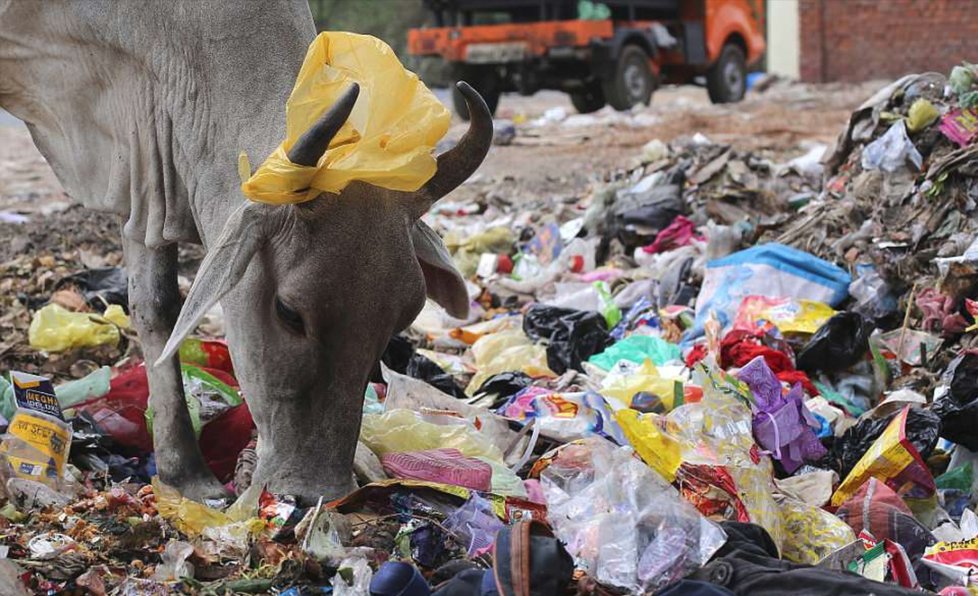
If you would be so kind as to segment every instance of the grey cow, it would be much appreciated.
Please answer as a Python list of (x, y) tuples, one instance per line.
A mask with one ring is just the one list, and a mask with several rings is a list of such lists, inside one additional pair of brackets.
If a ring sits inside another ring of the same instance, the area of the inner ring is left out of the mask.
[[(259, 161), (269, 154), (285, 135), (284, 105), (315, 30), (306, 0), (0, 0), (0, 106), (22, 119), (68, 193), (90, 207), (123, 216), (124, 255), (130, 278), (130, 308), (149, 367), (151, 403), (156, 413), (154, 442), (160, 478), (196, 500), (224, 494), (221, 486), (207, 469), (195, 440), (185, 402), (175, 349), (207, 310), (221, 301), (236, 372), (259, 431), (259, 462), (253, 482), (306, 500), (341, 496), (352, 488), (351, 472), (366, 381), (392, 334), (410, 324), (428, 295), (458, 317), (469, 309), (464, 285), (439, 238), (418, 220), (431, 204), (470, 177), (486, 155), (492, 137), (491, 120), (482, 98), (462, 84), (473, 117), (470, 129), (456, 147), (439, 156), (437, 174), (417, 193), (394, 192), (361, 183), (297, 206), (271, 206), (247, 202), (240, 191), (236, 163), (240, 150)], [(291, 149), (290, 158), (301, 163), (315, 162), (356, 102), (355, 87)], [(208, 252), (182, 310), (177, 285), (177, 242), (203, 243)]]

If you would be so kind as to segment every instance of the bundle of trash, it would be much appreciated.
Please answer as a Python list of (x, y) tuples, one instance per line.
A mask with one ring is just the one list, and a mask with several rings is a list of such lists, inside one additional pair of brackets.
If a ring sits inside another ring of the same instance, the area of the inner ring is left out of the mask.
[[(7, 498), (0, 515), (9, 586), (47, 592), (357, 594), (758, 594), (763, 593), (910, 594), (925, 590), (959, 595), (978, 591), (978, 538), (974, 466), (978, 451), (978, 279), (973, 175), (978, 175), (978, 71), (965, 64), (949, 75), (910, 75), (884, 88), (855, 112), (834, 151), (811, 146), (784, 163), (698, 137), (674, 143), (649, 142), (629, 169), (575, 202), (534, 211), (494, 203), (440, 204), (425, 219), (442, 234), (468, 284), (472, 316), (458, 321), (430, 302), (405, 333), (392, 339), (365, 394), (355, 468), (359, 489), (339, 500), (304, 508), (291, 496), (256, 490), (228, 509), (192, 502), (155, 479), (144, 364), (132, 359), (57, 387), (43, 376), (14, 373), (0, 384), (0, 412), (9, 422), (0, 447)], [(238, 495), (248, 490), (256, 455), (251, 417), (239, 393), (225, 343), (197, 337), (180, 348), (188, 404), (209, 466)], [(127, 341), (125, 313), (77, 305), (41, 307), (34, 315), (30, 341), (45, 352)]]

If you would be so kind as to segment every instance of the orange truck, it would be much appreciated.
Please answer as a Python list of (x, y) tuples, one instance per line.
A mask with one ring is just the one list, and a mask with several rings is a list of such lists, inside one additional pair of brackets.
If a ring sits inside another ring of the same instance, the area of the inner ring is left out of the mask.
[[(738, 102), (746, 92), (748, 67), (761, 59), (765, 48), (764, 33), (765, 0), (424, 0), (433, 24), (408, 31), (408, 53), (418, 57), (438, 57), (447, 63), (449, 76), (453, 81), (466, 80), (484, 96), (493, 113), (503, 91), (531, 95), (542, 88), (567, 92), (578, 112), (589, 113), (608, 105), (620, 111), (649, 102), (656, 87), (663, 83), (704, 82), (714, 103)], [(464, 102), (456, 90), (453, 106), (467, 120)]]

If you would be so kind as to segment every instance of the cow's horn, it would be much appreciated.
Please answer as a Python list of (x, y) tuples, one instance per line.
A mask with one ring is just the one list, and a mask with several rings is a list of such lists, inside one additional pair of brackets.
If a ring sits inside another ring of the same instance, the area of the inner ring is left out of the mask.
[(433, 203), (453, 190), (471, 176), (481, 164), (489, 150), (493, 135), (492, 117), (486, 104), (481, 95), (465, 82), (458, 82), (457, 86), (465, 100), (470, 116), (470, 125), (468, 130), (455, 147), (438, 156), (436, 174), (420, 189), (414, 193), (414, 214), (418, 218), (425, 213)]
[(354, 82), (338, 101), (312, 126), (297, 140), (288, 153), (288, 159), (295, 164), (305, 166), (316, 166), (320, 158), (326, 151), (330, 142), (346, 121), (350, 114), (358, 97), (360, 86)]

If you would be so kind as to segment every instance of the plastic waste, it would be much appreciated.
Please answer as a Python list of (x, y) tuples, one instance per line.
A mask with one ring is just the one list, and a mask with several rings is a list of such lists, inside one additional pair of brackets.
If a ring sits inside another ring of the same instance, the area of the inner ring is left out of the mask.
[(898, 311), (898, 300), (891, 287), (875, 269), (862, 275), (852, 282), (849, 287), (849, 292), (856, 302), (850, 310), (861, 314), (868, 319), (875, 320), (881, 319)]
[(532, 420), (542, 436), (561, 442), (566, 442), (583, 438), (592, 435), (599, 435), (610, 439), (619, 444), (625, 444), (625, 440), (610, 407), (601, 395), (593, 392), (578, 392), (562, 393), (539, 387), (531, 387), (522, 390), (510, 397), (496, 412), (509, 419), (525, 422)]
[(909, 109), (906, 123), (907, 131), (911, 133), (916, 133), (926, 128), (935, 122), (940, 115), (940, 112), (931, 102), (924, 98), (917, 98), (911, 105)]
[(223, 512), (183, 497), (178, 490), (165, 484), (155, 476), (152, 481), (153, 491), (156, 497), (156, 505), (160, 515), (174, 525), (177, 529), (191, 537), (195, 537), (201, 534), (207, 528), (224, 526), (234, 523), (233, 519)]
[(941, 118), (940, 130), (944, 136), (962, 147), (968, 146), (978, 138), (978, 111), (976, 107), (978, 98), (971, 92), (971, 106), (958, 108), (949, 111)]
[(906, 167), (908, 160), (918, 172), (922, 166), (923, 158), (907, 134), (906, 122), (902, 119), (893, 123), (886, 133), (864, 147), (861, 165), (864, 170), (880, 170), (891, 173), (896, 172)]
[(645, 361), (639, 366), (628, 366), (614, 371), (606, 376), (601, 382), (600, 393), (607, 398), (613, 409), (618, 410), (628, 407), (632, 404), (636, 395), (642, 393), (656, 397), (666, 411), (670, 410), (681, 403), (683, 399), (683, 384), (679, 379), (663, 376), (650, 359)]
[(920, 453), (908, 438), (907, 434), (910, 427), (907, 422), (911, 407), (907, 406), (893, 417), (882, 433), (860, 459), (845, 478), (832, 497), (831, 504), (837, 507), (847, 500), (872, 476), (881, 480), (905, 497), (921, 498), (933, 495), (936, 489), (933, 479)]
[(747, 296), (742, 301), (732, 325), (732, 329), (741, 329), (749, 331), (759, 330), (758, 322), (765, 322), (777, 328), (782, 333), (813, 334), (837, 312), (825, 303), (803, 299), (787, 298), (775, 298), (763, 296)]
[(548, 367), (546, 348), (532, 343), (521, 330), (508, 330), (482, 337), (472, 345), (471, 352), (478, 370), (465, 390), (468, 395), (472, 395), (489, 378), (499, 373), (521, 371), (532, 377), (553, 377), (557, 375)]
[(459, 486), (475, 490), (487, 492), (492, 489), (492, 467), (478, 459), (466, 457), (459, 450), (441, 448), (412, 452), (384, 453), (380, 459), (385, 471), (393, 478), (403, 478), (434, 482)]
[[(512, 431), (506, 421), (484, 408), (474, 406), (441, 392), (436, 388), (416, 379), (396, 373), (382, 364), (382, 375), (387, 384), (387, 394), (383, 407), (389, 410), (400, 409), (422, 412), (454, 413), (462, 421), (466, 421), (478, 430), (478, 434), (486, 439), (502, 451), (511, 447), (518, 438), (516, 432)], [(378, 414), (384, 413), (382, 408), (379, 412), (370, 412)]]
[(537, 304), (531, 307), (526, 313), (523, 320), (523, 330), (531, 340), (546, 340), (547, 359), (550, 369), (559, 374), (569, 369), (582, 370), (581, 363), (607, 347), (612, 343), (604, 317), (593, 312), (572, 310)]
[(978, 385), (978, 354), (967, 352), (955, 358), (947, 367), (942, 384), (935, 392), (932, 410), (940, 419), (942, 436), (973, 451), (978, 451)]
[[(322, 192), (337, 193), (355, 179), (397, 191), (416, 191), (435, 174), (436, 164), (432, 151), (447, 131), (451, 118), (448, 110), (414, 74), (404, 69), (389, 46), (377, 38), (345, 32), (323, 32), (310, 45), (286, 106), (286, 138), (242, 186), (243, 193), (251, 200), (276, 204), (303, 202), (314, 198)], [(349, 118), (332, 140), (326, 153), (315, 167), (298, 166), (288, 160), (287, 151), (348, 89), (353, 82), (360, 85), (360, 94)]]
[(330, 582), (333, 587), (333, 596), (363, 596), (369, 594), (369, 588), (372, 578), (373, 572), (366, 559), (361, 557), (349, 557), (341, 562), (338, 567), (337, 572)]
[(752, 430), (749, 389), (744, 383), (720, 371), (706, 367), (698, 367), (691, 382), (703, 388), (703, 396), (698, 402), (686, 404), (675, 409), (666, 416), (668, 432), (680, 443), (682, 462), (677, 473), (677, 485), (684, 497), (705, 515), (758, 524), (766, 530), (780, 549), (786, 539), (777, 505), (772, 498), (777, 489), (773, 482), (773, 467), (769, 457), (759, 452)]
[(14, 395), (15, 409), (6, 433), (0, 443), (0, 457), (10, 469), (8, 474), (16, 477), (40, 482), (56, 490), (62, 488), (64, 471), (71, 445), (72, 427), (65, 420), (50, 380), (46, 378), (12, 370), (10, 376)]
[[(871, 449), (873, 445), (902, 410), (898, 409), (886, 416), (874, 417), (863, 417), (846, 431), (834, 444), (834, 454), (839, 464), (839, 471), (843, 478), (849, 474), (861, 458)], [(907, 414), (905, 429), (906, 438), (917, 452), (924, 458), (929, 457), (937, 442), (941, 429), (939, 418), (932, 412), (922, 408), (911, 408)]]
[(495, 541), (496, 533), (505, 526), (495, 513), (490, 502), (477, 494), (473, 493), (463, 505), (446, 517), (444, 524), (446, 528), (462, 539), (467, 549), (467, 554), (472, 557), (488, 552)]
[(642, 414), (633, 409), (626, 408), (616, 411), (616, 419), (628, 441), (642, 459), (647, 464), (669, 482), (673, 482), (677, 472), (682, 462), (680, 442), (665, 430), (667, 423), (666, 419), (654, 413)]
[(824, 371), (833, 372), (847, 369), (861, 360), (869, 350), (869, 328), (861, 314), (853, 312), (842, 312), (833, 316), (822, 325), (798, 354), (797, 361), (798, 368), (807, 372)]
[(613, 344), (603, 351), (590, 357), (587, 361), (604, 370), (611, 370), (619, 361), (624, 360), (637, 364), (641, 364), (647, 360), (657, 365), (663, 365), (680, 358), (681, 354), (678, 346), (660, 338), (652, 336), (632, 335)]
[(696, 302), (697, 310), (694, 326), (684, 335), (683, 342), (687, 344), (702, 336), (705, 323), (714, 312), (724, 328), (732, 322), (743, 299), (752, 295), (797, 298), (821, 302), (836, 308), (847, 296), (851, 279), (849, 273), (835, 265), (799, 250), (775, 243), (756, 246), (707, 263), (702, 286)]
[(540, 476), (555, 534), (566, 546), (578, 566), (600, 582), (637, 593), (648, 592), (675, 582), (708, 561), (725, 540), (723, 531), (680, 498), (675, 489), (635, 457), (629, 447), (616, 447), (603, 439), (593, 438), (569, 444), (560, 449), (553, 460)]
[(56, 304), (49, 304), (36, 312), (31, 322), (28, 336), (31, 347), (48, 352), (59, 352), (71, 349), (107, 345), (117, 346), (120, 338), (119, 329), (128, 329), (130, 325), (128, 317), (120, 306), (114, 304), (107, 307), (103, 315), (71, 312)]
[(416, 567), (408, 563), (400, 561), (386, 561), (378, 569), (371, 579), (369, 586), (369, 595), (374, 596), (428, 596), (431, 592), (427, 582), (424, 577)]
[(948, 83), (952, 91), (956, 94), (961, 94), (970, 91), (975, 82), (975, 74), (974, 65), (966, 63), (962, 65), (953, 66), (948, 78)]
[(88, 304), (94, 309), (101, 311), (109, 304), (116, 304), (128, 309), (128, 280), (125, 268), (115, 267), (86, 269), (61, 279), (55, 286), (55, 291), (67, 286), (75, 286), (80, 289)]
[(919, 558), (927, 546), (934, 543), (935, 539), (929, 530), (918, 521), (899, 495), (882, 481), (875, 478), (871, 478), (836, 510), (836, 516), (849, 525), (856, 534), (868, 533), (878, 540), (889, 539), (902, 545), (914, 560)]
[(194, 553), (194, 547), (189, 543), (177, 540), (171, 540), (166, 546), (161, 556), (161, 562), (156, 568), (153, 579), (160, 581), (171, 582), (178, 581), (182, 578), (194, 578), (194, 567), (187, 559)]
[(792, 474), (806, 461), (819, 461), (827, 452), (814, 433), (820, 426), (803, 402), (803, 391), (799, 383), (795, 383), (787, 393), (783, 393), (781, 383), (768, 366), (762, 356), (758, 356), (741, 368), (735, 376), (750, 387), (754, 400), (753, 432), (758, 443), (772, 454), (773, 459), (779, 460), (787, 473)]
[(780, 509), (784, 532), (792, 538), (784, 542), (781, 555), (786, 559), (796, 563), (815, 565), (833, 552), (856, 540), (856, 533), (845, 522), (834, 515), (818, 507), (787, 497), (781, 497), (777, 499)]

